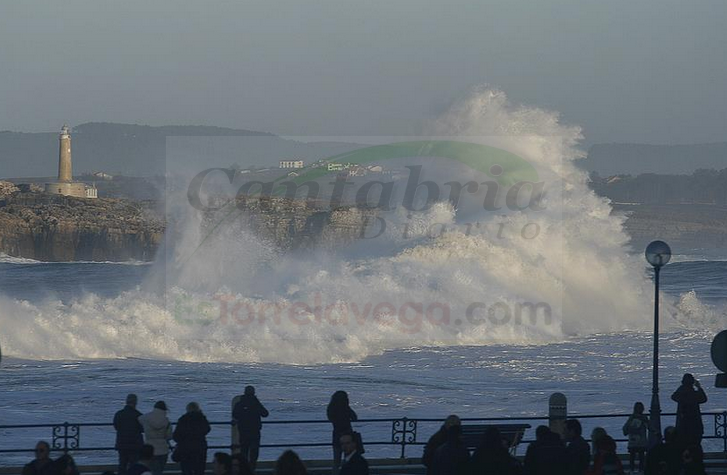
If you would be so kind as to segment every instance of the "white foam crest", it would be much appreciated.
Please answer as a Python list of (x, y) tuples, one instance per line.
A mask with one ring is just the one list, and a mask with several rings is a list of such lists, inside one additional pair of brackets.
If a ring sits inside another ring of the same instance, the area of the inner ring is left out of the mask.
[[(337, 252), (284, 255), (243, 228), (228, 227), (201, 244), (200, 217), (194, 210), (187, 218), (166, 269), (168, 289), (163, 298), (138, 290), (107, 300), (90, 294), (67, 305), (54, 302), (5, 302), (0, 309), (4, 352), (25, 358), (102, 358), (135, 357), (199, 361), (309, 363), (353, 361), (393, 348), (451, 345), (534, 344), (558, 341), (569, 336), (650, 328), (652, 287), (640, 256), (629, 255), (621, 218), (611, 216), (609, 204), (588, 189), (585, 176), (572, 162), (584, 155), (577, 147), (580, 129), (561, 125), (555, 113), (510, 104), (501, 91), (482, 89), (452, 108), (433, 128), (436, 135), (456, 136), (502, 148), (528, 160), (547, 184), (544, 210), (536, 212), (484, 213), (476, 217), (481, 225), (474, 233), (461, 226), (451, 205), (441, 203), (411, 218), (398, 210), (387, 214), (388, 229), (380, 238), (357, 242)], [(678, 325), (686, 307), (664, 300), (665, 324)], [(531, 319), (524, 305), (543, 303), (551, 310)], [(451, 228), (435, 237), (428, 232), (435, 222)], [(528, 226), (541, 230), (537, 238), (524, 238), (521, 231)], [(465, 317), (475, 304), (473, 322)]]
[(151, 262), (134, 260), (122, 261), (42, 261), (26, 258), (11, 256), (0, 252), (0, 264), (6, 263), (7, 264), (36, 265), (34, 264), (102, 264), (138, 266), (151, 265)]

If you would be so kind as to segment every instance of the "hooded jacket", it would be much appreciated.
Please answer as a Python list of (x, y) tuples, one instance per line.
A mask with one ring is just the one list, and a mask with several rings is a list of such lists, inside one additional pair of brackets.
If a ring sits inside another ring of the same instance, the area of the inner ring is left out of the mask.
[(138, 418), (143, 427), (145, 436), (145, 442), (153, 446), (155, 456), (166, 455), (169, 451), (168, 441), (172, 439), (172, 430), (170, 422), (164, 410), (155, 407), (151, 412), (143, 415)]

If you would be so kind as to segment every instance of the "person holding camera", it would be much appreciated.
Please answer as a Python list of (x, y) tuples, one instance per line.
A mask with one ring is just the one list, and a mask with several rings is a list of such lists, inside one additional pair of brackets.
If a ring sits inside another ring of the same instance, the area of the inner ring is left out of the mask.
[(701, 442), (704, 430), (701, 415), (700, 404), (707, 403), (707, 397), (699, 382), (692, 375), (688, 373), (683, 376), (681, 385), (670, 398), (677, 403), (676, 429), (678, 442), (680, 446), (685, 448), (697, 445), (701, 445)]

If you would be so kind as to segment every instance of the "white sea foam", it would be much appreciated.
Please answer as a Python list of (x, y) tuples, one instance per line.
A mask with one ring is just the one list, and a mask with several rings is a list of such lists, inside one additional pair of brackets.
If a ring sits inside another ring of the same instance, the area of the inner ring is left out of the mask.
[(134, 260), (122, 261), (42, 261), (26, 258), (10, 256), (0, 252), (0, 264), (20, 264), (24, 265), (45, 264), (101, 264), (124, 265), (140, 266), (151, 265), (151, 262)]
[[(458, 136), (469, 142), (482, 141), (524, 157), (548, 184), (543, 212), (481, 213), (475, 217), (482, 227), (470, 234), (457, 221), (461, 212), (442, 202), (408, 219), (400, 209), (386, 215), (390, 225), (380, 238), (357, 242), (334, 253), (283, 254), (245, 229), (226, 227), (202, 244), (198, 214), (186, 214), (182, 234), (166, 262), (158, 263), (157, 283), (163, 273), (165, 292), (137, 290), (107, 300), (90, 294), (71, 303), (3, 301), (0, 310), (0, 335), (5, 353), (24, 358), (109, 358), (130, 357), (198, 361), (271, 362), (302, 364), (359, 360), (387, 349), (443, 345), (536, 344), (562, 340), (570, 336), (650, 328), (652, 287), (641, 256), (629, 255), (621, 218), (611, 216), (609, 204), (587, 188), (586, 175), (573, 165), (583, 154), (577, 147), (581, 130), (560, 124), (557, 115), (543, 110), (511, 105), (501, 91), (483, 89), (457, 105), (433, 126), (432, 136)], [(689, 304), (663, 301), (664, 326), (679, 325)], [(532, 320), (527, 314), (516, 316), (525, 303), (546, 303), (551, 313)], [(433, 237), (426, 234), (434, 222), (453, 230)], [(536, 239), (524, 239), (521, 232), (528, 225), (542, 230)], [(472, 322), (466, 317), (473, 304), (476, 310)]]

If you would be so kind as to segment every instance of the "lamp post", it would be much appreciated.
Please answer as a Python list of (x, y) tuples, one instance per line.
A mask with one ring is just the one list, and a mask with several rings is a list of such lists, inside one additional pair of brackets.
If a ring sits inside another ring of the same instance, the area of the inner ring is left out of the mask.
[(661, 412), (658, 391), (658, 362), (659, 350), (658, 345), (659, 323), (659, 285), (660, 269), (669, 262), (671, 255), (671, 249), (665, 242), (657, 240), (650, 243), (647, 247), (645, 253), (646, 260), (653, 266), (655, 274), (654, 320), (654, 337), (652, 385), (652, 395), (650, 411), (650, 417), (649, 446), (652, 447), (662, 441), (661, 421), (660, 418)]

